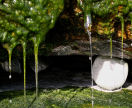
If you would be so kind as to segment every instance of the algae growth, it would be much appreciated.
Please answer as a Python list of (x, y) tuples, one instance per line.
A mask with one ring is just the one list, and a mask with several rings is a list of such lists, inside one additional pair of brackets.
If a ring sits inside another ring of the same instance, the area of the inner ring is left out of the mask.
[(78, 2), (78, 4), (84, 12), (85, 14), (85, 12), (88, 13), (88, 12), (93, 14), (96, 15), (103, 17), (104, 17), (110, 14), (115, 14), (116, 12), (116, 15), (119, 11), (118, 5), (119, 6), (123, 6), (122, 10), (120, 10), (124, 13), (122, 14), (128, 14), (131, 10), (132, 12), (132, 1), (130, 0), (77, 0)]
[[(74, 88), (68, 87), (70, 88), (52, 89), (41, 89), (40, 92), (39, 96), (36, 101), (34, 90), (27, 90), (27, 104), (24, 103), (23, 98), (23, 91), (19, 91), (7, 92), (0, 93), (0, 107), (5, 108), (90, 108), (91, 106), (91, 89), (89, 88)], [(127, 90), (123, 89), (122, 91), (113, 93), (106, 93), (99, 91), (93, 90), (94, 94), (94, 108), (131, 108), (132, 106), (132, 91)], [(9, 103), (9, 98), (7, 97), (11, 97), (13, 102), (14, 103)]]
[(129, 39), (130, 38), (131, 40), (132, 36), (132, 0), (77, 0), (79, 6), (82, 10), (84, 14), (84, 25), (86, 29), (88, 29), (90, 28), (86, 26), (87, 22), (87, 17), (89, 16), (92, 20), (93, 25), (92, 23), (93, 28), (97, 28), (97, 31), (96, 31), (99, 35), (103, 35), (108, 37), (110, 40), (110, 55), (112, 59), (112, 37), (115, 32), (116, 32), (115, 27), (117, 21), (119, 20), (121, 24), (121, 41), (122, 51), (121, 49), (122, 54), (121, 58), (123, 59), (124, 52), (123, 49), (125, 48), (123, 48), (125, 29), (125, 22), (131, 22), (131, 28), (130, 26), (131, 31)]
[[(98, 17), (99, 18), (103, 20), (101, 24), (97, 29), (98, 31), (103, 25), (104, 29), (103, 31), (102, 31), (104, 35), (108, 35), (109, 32), (111, 34), (115, 32), (115, 30), (111, 28), (114, 28), (114, 24), (116, 21), (117, 20), (122, 20), (119, 18), (123, 17), (125, 22), (127, 21), (131, 22), (132, 20), (132, 14), (131, 16), (132, 10), (132, 1), (130, 0), (77, 0), (78, 2), (79, 7), (81, 8), (84, 14), (84, 24), (85, 24), (87, 17), (87, 16), (91, 16), (92, 22), (96, 22), (97, 19), (98, 21)], [(98, 25), (95, 23), (94, 23), (93, 27), (94, 26)], [(101, 34), (101, 32), (97, 31), (97, 33)], [(99, 22), (100, 24), (100, 21)]]
[(27, 45), (29, 41), (33, 41), (34, 47), (35, 62), (36, 66), (35, 65), (36, 83), (36, 95), (38, 95), (38, 89), (37, 91), (38, 85), (38, 70), (37, 68), (38, 62), (37, 58), (38, 54), (38, 48), (40, 43), (45, 40), (46, 33), (50, 30), (49, 29), (53, 28), (58, 17), (61, 11), (63, 10), (64, 2), (63, 0), (4, 0), (0, 0), (0, 41), (3, 45), (3, 47), (7, 49), (9, 56), (9, 64), (10, 76), (9, 76), (11, 79), (11, 57), (13, 49), (19, 44), (21, 44), (23, 48), (23, 52), (24, 72), (24, 95), (26, 95), (26, 43)]

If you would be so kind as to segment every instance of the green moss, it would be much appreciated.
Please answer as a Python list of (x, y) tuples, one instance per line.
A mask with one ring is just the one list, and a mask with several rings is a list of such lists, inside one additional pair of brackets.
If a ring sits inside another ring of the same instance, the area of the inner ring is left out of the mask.
[(103, 17), (108, 15), (112, 13), (118, 12), (118, 6), (123, 6), (122, 12), (125, 14), (126, 14), (130, 12), (132, 3), (131, 0), (111, 0), (113, 1), (109, 0), (85, 0), (81, 1), (83, 0), (78, 0), (79, 7), (80, 6), (83, 10), (85, 14), (86, 10), (87, 12), (91, 11), (90, 12), (99, 16), (102, 16)]
[[(78, 5), (80, 6), (83, 11), (84, 15), (84, 23), (86, 23), (86, 21), (85, 21), (87, 17), (87, 16), (91, 17), (91, 18), (94, 23), (95, 20), (95, 23), (97, 19), (100, 18), (103, 20), (103, 24), (102, 27), (107, 28), (110, 26), (112, 28), (114, 28), (114, 26), (113, 26), (115, 21), (120, 19), (121, 17), (125, 19), (123, 20), (126, 21), (128, 17), (129, 18), (131, 22), (132, 20), (131, 16), (132, 10), (132, 1), (130, 0), (76, 0), (78, 1)], [(109, 34), (110, 31), (104, 31), (105, 36), (106, 35), (110, 35)], [(112, 23), (112, 27), (111, 25)]]
[(26, 95), (26, 45), (29, 41), (33, 41), (34, 47), (35, 63), (36, 83), (36, 97), (38, 94), (38, 68), (38, 51), (39, 45), (42, 41), (46, 41), (45, 40), (46, 33), (50, 30), (49, 29), (53, 28), (58, 17), (60, 13), (63, 9), (64, 4), (64, 0), (5, 0), (3, 1), (4, 0), (0, 1), (0, 41), (7, 50), (9, 55), (9, 66), (10, 74), (9, 78), (11, 78), (11, 60), (12, 52), (15, 46), (19, 44), (21, 44), (23, 47), (23, 52), (24, 72), (24, 95)]
[[(89, 88), (65, 88), (61, 89), (48, 89), (40, 90), (39, 96), (37, 100), (35, 99), (35, 95), (34, 91), (30, 90), (27, 91), (27, 98), (26, 103), (27, 101), (26, 105), (23, 100), (24, 99), (23, 94), (23, 92), (21, 91), (8, 92), (0, 93), (0, 107), (5, 108), (24, 108), (24, 104), (25, 106), (25, 108), (27, 107), (34, 108), (44, 108), (42, 107), (49, 108), (89, 108), (91, 105), (91, 89)], [(113, 93), (106, 93), (94, 90), (93, 92), (94, 96), (94, 108), (131, 108), (132, 106), (132, 91), (127, 90), (123, 89), (122, 91)], [(12, 103), (9, 103), (9, 97), (12, 98)]]
[(15, 1), (5, 0), (4, 3), (0, 3), (0, 34), (1, 34), (0, 38), (0, 42), (6, 42), (11, 44), (15, 42), (19, 43), (19, 42), (36, 38), (38, 42), (39, 42), (43, 41), (45, 36), (49, 29), (53, 28), (53, 27), (58, 16), (62, 10), (63, 8), (63, 0), (55, 0), (57, 1), (51, 0), (29, 0), (17, 0)]

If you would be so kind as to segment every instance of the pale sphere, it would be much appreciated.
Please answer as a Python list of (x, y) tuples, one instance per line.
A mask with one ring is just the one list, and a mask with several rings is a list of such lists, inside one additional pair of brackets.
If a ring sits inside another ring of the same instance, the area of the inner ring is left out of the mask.
[(13, 76), (9, 75), (9, 79), (13, 78), (11, 77)]
[(100, 56), (96, 58), (93, 64), (92, 70), (93, 76), (92, 76), (94, 81), (95, 81), (96, 84), (102, 88), (109, 90), (112, 90), (117, 89), (121, 87), (122, 87), (126, 80), (128, 75), (128, 64), (124, 61), (120, 59), (115, 58), (105, 57)]

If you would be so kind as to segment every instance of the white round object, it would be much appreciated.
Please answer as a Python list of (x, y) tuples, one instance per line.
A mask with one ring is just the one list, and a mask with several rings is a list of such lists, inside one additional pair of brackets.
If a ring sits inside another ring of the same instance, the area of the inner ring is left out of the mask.
[(11, 77), (13, 76), (9, 75), (9, 79), (13, 78)]
[(10, 98), (9, 102), (12, 103), (12, 100)]
[(128, 74), (128, 64), (124, 61), (116, 58), (104, 57), (100, 56), (96, 58), (93, 64), (92, 71), (92, 77), (96, 84), (102, 88), (109, 90), (112, 90), (120, 88), (125, 82), (127, 78)]

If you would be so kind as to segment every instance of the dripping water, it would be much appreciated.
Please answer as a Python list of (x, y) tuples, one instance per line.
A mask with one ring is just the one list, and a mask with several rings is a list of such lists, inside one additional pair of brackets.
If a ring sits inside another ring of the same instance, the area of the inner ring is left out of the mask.
[(90, 57), (89, 58), (91, 62), (91, 81), (92, 79), (91, 84), (92, 88), (91, 86), (92, 94), (91, 92), (92, 104), (92, 108), (93, 108), (94, 104), (93, 97), (93, 87), (92, 89), (93, 85), (93, 77), (92, 64), (92, 41), (91, 32), (91, 28), (92, 24), (91, 26), (92, 23), (91, 18), (91, 14), (87, 14), (89, 15), (86, 15), (86, 20), (85, 18), (84, 26), (87, 31), (87, 33), (89, 37), (90, 51)]
[[(11, 74), (11, 61), (12, 53), (12, 49), (10, 49), (8, 50), (9, 60), (9, 78), (11, 84), (12, 75)], [(12, 103), (12, 99), (10, 98), (9, 102)]]
[[(8, 52), (9, 59), (8, 63), (9, 61), (8, 66), (9, 70), (9, 74), (10, 86), (11, 84), (12, 74), (11, 73), (12, 69), (11, 68), (11, 64), (12, 52), (14, 48), (17, 44), (18, 43), (15, 43), (10, 46), (7, 44), (3, 44), (3, 46)], [(9, 102), (12, 103), (11, 96)]]
[(109, 101), (109, 108), (111, 108), (111, 98)]

